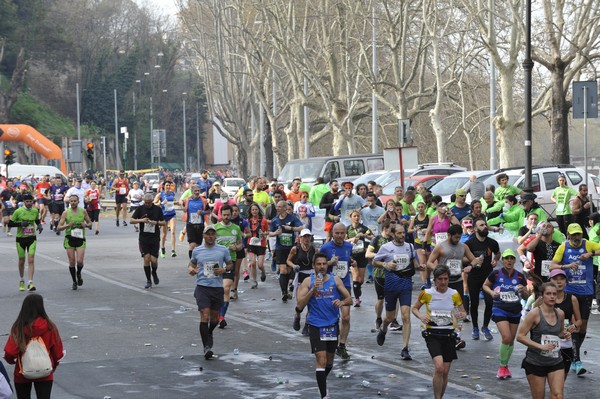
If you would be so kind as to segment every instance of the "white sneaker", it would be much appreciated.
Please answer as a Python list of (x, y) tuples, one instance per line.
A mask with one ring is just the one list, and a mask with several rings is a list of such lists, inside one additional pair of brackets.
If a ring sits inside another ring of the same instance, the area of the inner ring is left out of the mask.
[(596, 299), (593, 299), (591, 307), (594, 308), (598, 308), (598, 304)]
[(591, 314), (596, 315), (600, 315), (600, 309), (599, 311), (596, 307), (596, 309), (592, 309), (590, 312)]

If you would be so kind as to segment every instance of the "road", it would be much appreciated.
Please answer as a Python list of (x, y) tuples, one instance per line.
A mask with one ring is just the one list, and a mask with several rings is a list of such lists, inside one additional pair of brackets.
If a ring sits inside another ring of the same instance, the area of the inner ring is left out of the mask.
[[(160, 285), (148, 290), (143, 289), (145, 280), (137, 247), (137, 236), (131, 226), (117, 228), (109, 216), (102, 219), (101, 235), (89, 237), (83, 276), (85, 285), (73, 292), (61, 238), (46, 229), (38, 241), (35, 281), (39, 291), (45, 298), (47, 311), (59, 328), (67, 353), (56, 373), (52, 397), (64, 399), (85, 398), (318, 398), (313, 359), (307, 339), (292, 329), (293, 301), (283, 305), (278, 294), (278, 285), (272, 273), (256, 290), (250, 290), (248, 283), (240, 282), (240, 298), (229, 307), (227, 329), (215, 331), (215, 351), (217, 359), (204, 361), (198, 329), (198, 317), (193, 296), (194, 279), (187, 274), (187, 249), (184, 243), (177, 243), (178, 258), (159, 259)], [(363, 286), (363, 306), (352, 310), (351, 329), (348, 346), (352, 359), (346, 363), (337, 358), (328, 385), (332, 398), (431, 398), (431, 362), (416, 320), (412, 319), (411, 353), (414, 361), (404, 361), (399, 358), (402, 342), (401, 332), (389, 332), (384, 348), (377, 346), (373, 332), (375, 292), (371, 284)], [(446, 398), (509, 398), (529, 396), (529, 388), (520, 364), (524, 356), (524, 347), (517, 343), (510, 364), (513, 381), (498, 381), (495, 377), (498, 366), (498, 334), (492, 342), (470, 340), (470, 327), (467, 323), (465, 330), (467, 345), (452, 366)], [(0, 267), (0, 344), (5, 345), (7, 333), (18, 312), (25, 293), (19, 292), (14, 239), (2, 236), (0, 240), (0, 255), (4, 260)], [(582, 397), (596, 391), (600, 356), (592, 349), (600, 344), (597, 333), (600, 323), (598, 316), (592, 316), (583, 360), (590, 371), (583, 379), (570, 374), (566, 386), (566, 397)], [(349, 378), (336, 378), (340, 372)]]

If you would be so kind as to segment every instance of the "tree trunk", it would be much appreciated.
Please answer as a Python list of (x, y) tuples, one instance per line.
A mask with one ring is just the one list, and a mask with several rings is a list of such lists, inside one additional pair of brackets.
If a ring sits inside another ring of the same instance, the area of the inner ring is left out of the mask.
[(566, 99), (566, 94), (564, 91), (564, 77), (565, 65), (559, 58), (555, 63), (552, 73), (552, 118), (551, 122), (552, 142), (552, 162), (558, 164), (567, 164), (570, 162), (568, 126), (568, 121), (569, 105)]
[(525, 148), (522, 146), (523, 140), (519, 140), (516, 128), (516, 116), (513, 98), (512, 99), (514, 79), (514, 68), (509, 68), (500, 72), (500, 79), (502, 106), (502, 115), (494, 117), (494, 125), (497, 131), (497, 141), (499, 149), (499, 168), (515, 166), (521, 164), (524, 158)]

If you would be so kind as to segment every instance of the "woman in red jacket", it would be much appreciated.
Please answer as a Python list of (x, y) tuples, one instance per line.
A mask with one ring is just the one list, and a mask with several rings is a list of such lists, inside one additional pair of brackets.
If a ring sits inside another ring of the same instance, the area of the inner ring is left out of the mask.
[(64, 354), (62, 342), (57, 327), (48, 317), (45, 310), (42, 296), (38, 294), (30, 294), (24, 300), (19, 314), (11, 329), (10, 335), (4, 349), (4, 359), (11, 364), (15, 364), (14, 377), (14, 384), (18, 399), (30, 399), (33, 384), (38, 399), (50, 399), (53, 381), (53, 373), (46, 377), (34, 380), (28, 380), (22, 374), (18, 361), (25, 351), (30, 338), (37, 337), (42, 338), (51, 358), (54, 372)]

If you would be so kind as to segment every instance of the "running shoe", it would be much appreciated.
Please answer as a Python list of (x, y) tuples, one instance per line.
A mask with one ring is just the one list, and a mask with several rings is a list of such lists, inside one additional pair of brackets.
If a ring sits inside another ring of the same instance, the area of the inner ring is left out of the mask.
[(512, 378), (512, 375), (509, 369), (508, 370), (508, 366), (506, 366), (505, 369), (505, 377), (506, 379), (511, 378)]
[(11, 232), (8, 232), (7, 235), (8, 237), (12, 237), (13, 236)]
[(472, 331), (472, 339), (474, 340), (478, 340), (480, 339), (480, 335), (479, 328), (474, 327)]
[(382, 323), (382, 318), (377, 318), (376, 321), (376, 329), (379, 330), (380, 330)]
[(580, 361), (575, 361), (574, 363), (573, 361), (572, 370), (573, 368), (575, 372), (578, 377), (584, 375), (587, 371), (583, 366), (582, 362)]
[(256, 289), (258, 285), (258, 282), (256, 280), (252, 280), (251, 290), (252, 289)]
[(56, 235), (59, 236), (60, 236), (60, 231), (56, 230), (55, 231)]
[(179, 241), (183, 242), (185, 237), (186, 232), (183, 229), (180, 233), (179, 237)]
[[(95, 233), (95, 235), (99, 235), (100, 231), (99, 233), (99, 230), (96, 230)], [(136, 227), (136, 232), (138, 232), (137, 225)]]
[(261, 282), (265, 282), (266, 280), (266, 273), (264, 267), (263, 268), (261, 271), (261, 278), (260, 276)]
[(282, 294), (282, 302), (287, 303), (288, 299), (288, 297), (287, 293), (283, 293), (285, 294)]
[(227, 323), (225, 319), (224, 318), (220, 318), (220, 320), (218, 328), (223, 329), (227, 326)]
[(22, 279), (19, 283), (19, 291), (25, 291), (25, 283)]
[(266, 253), (265, 260), (269, 261), (270, 260), (272, 259), (272, 255), (270, 251)]
[(372, 276), (369, 276), (366, 281), (365, 283), (368, 284), (372, 284), (373, 282), (374, 281)]
[(50, 230), (52, 231), (54, 228), (54, 222), (51, 222), (50, 225)]
[(412, 358), (409, 352), (409, 351), (408, 347), (404, 347), (402, 350), (400, 355), (401, 359), (406, 360), (412, 360)]
[(379, 330), (377, 336), (377, 343), (379, 346), (383, 346), (384, 342), (385, 342), (386, 334), (387, 333), (380, 329)]
[(213, 355), (213, 351), (212, 350), (209, 346), (205, 346), (204, 349), (204, 358), (207, 360), (211, 359)]
[(80, 272), (78, 272), (77, 275), (77, 284), (78, 286), (82, 286), (83, 284), (83, 280)]
[(176, 257), (177, 255), (175, 251), (173, 250), (172, 249), (171, 256), (172, 257)]
[(354, 307), (359, 307), (361, 306), (361, 302), (360, 298), (356, 298), (355, 301)]
[(339, 356), (344, 360), (349, 360), (350, 358), (350, 356), (347, 351), (346, 346), (339, 345), (336, 350), (336, 354)]
[(78, 288), (78, 286), (76, 282), (73, 282), (72, 285), (72, 290), (77, 290)]
[(128, 225), (126, 221), (123, 221), (123, 226), (126, 227)]
[(153, 271), (152, 273), (152, 277), (155, 285), (159, 285), (159, 283), (160, 281), (156, 271)]
[(456, 349), (464, 349), (466, 346), (466, 342), (463, 340), (459, 338), (457, 340), (455, 345)]
[(28, 286), (27, 290), (31, 292), (36, 291), (36, 287), (32, 281), (30, 281), (28, 285)]
[(392, 331), (402, 331), (402, 325), (399, 324), (397, 320), (393, 320), (390, 325), (390, 328), (388, 328)]
[(243, 275), (243, 279), (244, 281), (248, 281), (250, 278), (250, 277), (247, 271), (244, 271)]
[(486, 340), (489, 341), (493, 340), (493, 336), (490, 331), (489, 328), (484, 326), (484, 327), (481, 328), (481, 331), (484, 335)]
[(591, 309), (590, 313), (594, 315), (600, 315), (600, 310), (596, 309)]
[(146, 289), (148, 289), (152, 287), (152, 282), (149, 280), (147, 280), (147, 282), (144, 287)]
[(302, 331), (302, 335), (305, 336), (309, 336), (309, 329), (308, 324), (305, 323)]
[(236, 289), (232, 289), (230, 293), (230, 299), (233, 300), (237, 300), (238, 298), (238, 293)]
[(506, 371), (507, 367), (505, 366), (500, 366), (497, 373), (496, 377), (499, 379), (503, 380), (507, 378), (506, 375)]
[(293, 329), (296, 331), (299, 331), (300, 329), (300, 321), (301, 317), (300, 314), (296, 313), (294, 317), (293, 325)]
[(135, 225), (134, 228), (135, 228), (135, 232), (139, 232), (139, 229), (137, 225)]
[(161, 251), (160, 257), (163, 258), (165, 258), (166, 257), (165, 248), (162, 248)]
[(116, 226), (119, 227), (120, 225), (118, 218), (116, 221)]

